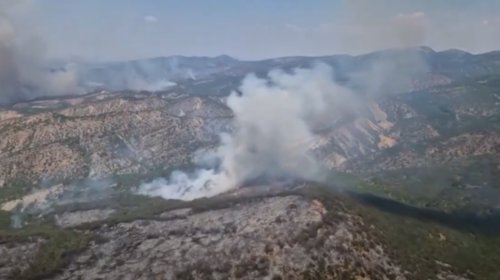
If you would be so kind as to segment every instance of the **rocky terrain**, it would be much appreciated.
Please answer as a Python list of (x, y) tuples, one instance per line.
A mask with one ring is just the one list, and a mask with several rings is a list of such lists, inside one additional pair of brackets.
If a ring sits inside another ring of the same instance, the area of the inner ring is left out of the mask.
[[(249, 73), (264, 75), (271, 69), (276, 68), (291, 69), (297, 67), (307, 67), (318, 60), (328, 64), (334, 68), (337, 79), (364, 90), (372, 91), (373, 89), (399, 91), (423, 89), (440, 84), (445, 84), (467, 78), (482, 76), (499, 72), (500, 54), (496, 51), (475, 55), (459, 50), (453, 49), (437, 52), (427, 46), (413, 48), (398, 50), (385, 50), (357, 56), (345, 55), (335, 55), (319, 57), (304, 57), (300, 56), (277, 58), (255, 61), (249, 61), (239, 60), (226, 55), (215, 57), (188, 57), (182, 56), (160, 57), (140, 60), (94, 64), (90, 63), (84, 63), (78, 66), (82, 74), (82, 83), (95, 88), (106, 88), (116, 90), (132, 89), (137, 90), (161, 90), (168, 87), (179, 87), (188, 92), (204, 95), (225, 95), (229, 94), (233, 86), (237, 86), (240, 79)], [(375, 72), (383, 72), (382, 76), (374, 83), (367, 83)]]
[[(455, 50), (436, 52), (426, 47), (401, 51), (384, 51), (357, 57), (337, 56), (316, 58), (300, 57), (244, 62), (222, 57), (217, 65), (206, 59), (200, 65), (192, 61), (181, 67), (186, 71), (196, 66), (205, 72), (193, 80), (180, 75), (176, 85), (161, 91), (96, 91), (85, 95), (37, 99), (0, 110), (0, 279), (416, 279), (499, 279), (500, 241), (497, 228), (482, 225), (498, 224), (500, 163), (497, 158), (499, 152), (500, 56), (497, 52), (475, 55)], [(298, 182), (282, 185), (247, 186), (216, 197), (184, 202), (132, 194), (128, 191), (142, 182), (169, 175), (174, 168), (190, 169), (197, 152), (211, 150), (219, 144), (219, 132), (231, 132), (233, 112), (225, 103), (228, 94), (237, 88), (242, 77), (252, 72), (262, 75), (275, 68), (306, 67), (318, 59), (333, 66), (338, 83), (359, 93), (363, 102), (351, 113), (315, 127), (316, 139), (305, 139), (311, 152), (331, 172), (324, 182)], [(345, 189), (372, 193), (423, 208), (412, 208), (353, 197)], [(377, 84), (361, 82), (371, 73), (368, 66), (381, 61), (393, 61)], [(425, 63), (418, 71), (402, 74), (400, 70), (415, 62)], [(81, 200), (65, 197), (84, 189)], [(64, 202), (53, 206), (45, 202), (56, 199)], [(113, 71), (120, 74), (121, 64), (116, 63)], [(103, 65), (100, 71), (106, 72), (109, 65)]]
[[(108, 92), (98, 92), (81, 97), (21, 103), (0, 112), (0, 130), (4, 136), (0, 141), (0, 182), (7, 186), (20, 183), (36, 184), (45, 179), (59, 180), (115, 174), (144, 173), (155, 168), (167, 166), (174, 167), (188, 163), (193, 153), (200, 148), (209, 148), (218, 142), (217, 132), (229, 131), (232, 112), (224, 103), (224, 98), (186, 95), (172, 90), (158, 93)], [(452, 84), (434, 87), (427, 91), (404, 93), (375, 101), (368, 101), (359, 111), (358, 115), (319, 130), (320, 137), (311, 143), (311, 150), (331, 168), (336, 167), (347, 171), (360, 170), (386, 170), (406, 168), (497, 152), (498, 133), (497, 122), (499, 98), (496, 91), (497, 75), (474, 79), (465, 84)]]
[(82, 97), (53, 101), (43, 101), (27, 104), (17, 104), (14, 108), (2, 111), (3, 120), (0, 125), (0, 130), (3, 135), (0, 146), (1, 155), (0, 182), (9, 185), (21, 181), (35, 184), (45, 178), (56, 179), (72, 179), (81, 177), (128, 173), (141, 173), (159, 166), (179, 166), (189, 161), (189, 156), (200, 147), (208, 147), (218, 141), (217, 135), (212, 131), (223, 131), (227, 129), (228, 121), (232, 114), (230, 110), (218, 100), (205, 97), (194, 97), (172, 94), (162, 96), (144, 92), (136, 94), (102, 92)]
[[(321, 130), (321, 136), (310, 148), (330, 167), (339, 167), (346, 171), (366, 169), (368, 160), (375, 170), (404, 168), (426, 164), (430, 157), (435, 162), (494, 152), (497, 139), (494, 130), (499, 101), (497, 89), (499, 78), (495, 71), (500, 59), (495, 52), (479, 55), (472, 55), (457, 51), (435, 52), (427, 48), (399, 51), (386, 51), (357, 57), (343, 56), (308, 58), (301, 57), (241, 63), (231, 60), (231, 67), (205, 79), (181, 82), (168, 90), (154, 93), (125, 91), (111, 92), (96, 92), (83, 96), (40, 100), (16, 104), (12, 108), (0, 110), (0, 131), (4, 137), (0, 140), (0, 183), (11, 185), (19, 182), (31, 184), (46, 180), (58, 180), (110, 174), (142, 173), (160, 166), (177, 166), (187, 163), (191, 154), (197, 149), (217, 142), (217, 133), (229, 129), (230, 110), (224, 103), (224, 97), (238, 87), (241, 78), (252, 72), (265, 73), (276, 67), (287, 69), (308, 65), (314, 61), (320, 60), (333, 66), (340, 84), (356, 89), (372, 86), (372, 82), (360, 85), (361, 72), (373, 65), (393, 60), (390, 70), (383, 73), (374, 96), (366, 100), (357, 111), (357, 115), (349, 117)], [(383, 85), (393, 78), (402, 78), (407, 86), (400, 89), (404, 93), (388, 94), (394, 89)], [(408, 61), (426, 63), (412, 73), (396, 75)], [(200, 65), (216, 63), (201, 58)], [(389, 147), (390, 153), (376, 154)], [(389, 159), (379, 158), (391, 154)]]
[(499, 239), (490, 237), (478, 238), (458, 229), (454, 229), (429, 221), (399, 216), (365, 206), (338, 192), (308, 184), (272, 193), (265, 192), (235, 193), (222, 198), (204, 199), (191, 202), (184, 202), (149, 199), (140, 203), (136, 199), (133, 212), (124, 207), (127, 203), (123, 200), (120, 208), (112, 209), (107, 206), (81, 205), (77, 208), (59, 209), (46, 225), (28, 226), (21, 230), (3, 232), (0, 246), (2, 267), (0, 274), (3, 279), (39, 279), (43, 277), (51, 279), (495, 279), (498, 275), (497, 264)]
[(172, 82), (205, 78), (210, 75), (217, 72), (223, 71), (238, 64), (239, 61), (226, 55), (222, 55), (214, 58), (208, 57), (186, 57), (182, 56), (160, 57), (147, 59), (121, 62), (123, 61), (94, 64), (90, 64), (86, 63), (78, 66), (83, 73), (83, 81), (88, 85), (94, 87), (104, 87), (111, 90), (122, 90), (126, 89), (141, 90), (160, 90), (176, 84)]

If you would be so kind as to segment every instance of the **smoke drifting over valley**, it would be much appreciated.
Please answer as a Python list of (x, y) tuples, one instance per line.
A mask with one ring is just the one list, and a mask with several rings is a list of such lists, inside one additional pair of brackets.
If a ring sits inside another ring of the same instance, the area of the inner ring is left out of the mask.
[(190, 200), (201, 197), (216, 195), (241, 186), (250, 181), (261, 178), (273, 180), (285, 178), (322, 181), (324, 174), (324, 169), (307, 151), (316, 138), (314, 131), (320, 123), (331, 125), (345, 113), (357, 113), (360, 108), (368, 102), (381, 96), (397, 92), (428, 72), (429, 66), (425, 58), (429, 53), (435, 53), (432, 49), (419, 46), (425, 43), (427, 34), (425, 14), (418, 12), (383, 18), (367, 14), (357, 5), (347, 4), (349, 25), (360, 27), (371, 31), (354, 36), (352, 41), (344, 42), (350, 45), (358, 43), (362, 45), (368, 42), (373, 49), (391, 48), (390, 50), (375, 52), (358, 59), (366, 59), (361, 68), (348, 73), (349, 86), (356, 89), (366, 97), (365, 99), (347, 89), (336, 84), (333, 80), (333, 69), (325, 64), (318, 63), (311, 69), (295, 69), (292, 74), (277, 70), (269, 72), (267, 80), (258, 78), (254, 75), (249, 75), (244, 79), (240, 88), (241, 95), (233, 92), (226, 103), (235, 113), (233, 126), (237, 129), (232, 135), (222, 135), (220, 148), (214, 154), (220, 164), (211, 169), (200, 169), (190, 174), (180, 171), (175, 171), (168, 180), (162, 178), (140, 186), (138, 193), (172, 199)]
[(462, 1), (439, 1), (382, 0), (378, 1), (360, 0), (342, 0), (342, 12), (335, 23), (323, 25), (323, 29), (334, 43), (335, 52), (347, 52), (351, 54), (365, 53), (377, 50), (392, 48), (407, 48), (425, 45), (437, 50), (460, 49), (474, 53), (481, 53), (497, 49), (500, 45), (499, 37), (500, 33), (498, 13), (500, 6), (496, 1), (485, 0), (480, 2)]
[[(294, 179), (321, 180), (322, 167), (308, 152), (309, 147), (316, 137), (315, 130), (322, 125), (331, 125), (345, 113), (356, 113), (365, 103), (382, 95), (399, 92), (414, 80), (427, 74), (430, 68), (427, 55), (437, 53), (423, 46), (434, 36), (431, 20), (427, 14), (416, 9), (402, 8), (399, 13), (381, 11), (394, 2), (388, 0), (374, 5), (372, 1), (344, 1), (344, 11), (342, 21), (331, 28), (336, 29), (343, 28), (349, 36), (333, 36), (333, 40), (355, 52), (360, 50), (369, 51), (391, 48), (360, 56), (330, 56), (325, 58), (337, 66), (349, 88), (363, 94), (367, 100), (363, 100), (345, 87), (338, 86), (333, 79), (334, 70), (325, 64), (316, 64), (312, 69), (296, 69), (291, 73), (278, 70), (271, 71), (265, 80), (252, 74), (245, 77), (237, 93), (233, 92), (226, 101), (235, 116), (233, 121), (234, 133), (221, 135), (220, 146), (210, 157), (216, 158), (210, 168), (202, 168), (190, 174), (180, 171), (174, 172), (169, 179), (159, 179), (139, 187), (139, 193), (170, 198), (192, 199), (197, 197), (214, 195), (241, 186), (258, 179)], [(233, 88), (233, 81), (252, 71), (258, 72), (261, 64), (268, 69), (278, 60), (254, 61), (239, 61), (228, 56), (210, 57), (187, 57), (175, 56), (97, 64), (87, 63), (88, 67), (96, 71), (82, 79), (77, 67), (66, 67), (62, 70), (50, 70), (48, 66), (44, 42), (24, 27), (17, 24), (11, 12), (12, 7), (22, 5), (26, 1), (0, 1), (0, 106), (43, 96), (84, 93), (78, 85), (81, 80), (91, 81), (99, 85), (107, 85), (112, 91), (124, 89), (158, 91), (175, 86), (174, 78), (180, 79), (179, 92), (188, 88), (190, 93), (208, 95), (214, 92), (219, 96), (229, 93), (221, 91)], [(216, 80), (221, 82), (216, 91), (209, 92), (209, 86), (205, 85)], [(199, 92), (192, 91), (195, 79)], [(336, 53), (336, 49), (332, 47), (330, 53)]]
[(27, 5), (27, 1), (0, 0), (0, 105), (9, 105), (20, 101), (29, 100), (37, 97), (46, 96), (51, 96), (82, 93), (82, 89), (78, 88), (78, 77), (76, 69), (69, 67), (63, 70), (51, 70), (48, 66), (44, 43), (40, 38), (33, 34), (23, 26), (18, 25), (10, 12), (15, 8), (23, 5)]
[(234, 92), (228, 97), (227, 104), (234, 112), (233, 126), (237, 129), (230, 135), (221, 135), (221, 145), (212, 157), (217, 158), (220, 164), (212, 169), (200, 169), (190, 175), (180, 171), (174, 172), (169, 180), (159, 179), (141, 186), (138, 191), (142, 194), (160, 196), (167, 198), (187, 200), (205, 196), (212, 196), (239, 187), (249, 181), (260, 179), (296, 179), (321, 180), (321, 167), (307, 151), (309, 146), (315, 139), (314, 126), (326, 117), (331, 118), (347, 105), (353, 104), (354, 97), (347, 90), (336, 85), (332, 80), (333, 74), (331, 68), (324, 64), (317, 64), (311, 69), (296, 69), (291, 73), (276, 70), (269, 72), (267, 80), (250, 75), (245, 78), (240, 87), (241, 94)]

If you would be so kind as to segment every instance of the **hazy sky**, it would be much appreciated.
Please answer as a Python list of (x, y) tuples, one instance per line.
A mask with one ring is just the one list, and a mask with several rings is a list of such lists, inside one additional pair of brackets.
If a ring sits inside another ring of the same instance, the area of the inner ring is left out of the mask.
[(49, 54), (54, 57), (65, 57), (76, 56), (88, 59), (113, 60), (172, 55), (204, 55), (211, 56), (226, 54), (245, 59), (252, 59), (292, 55), (318, 55), (344, 53), (361, 53), (383, 48), (419, 45), (428, 45), (436, 49), (459, 48), (474, 52), (482, 52), (500, 48), (500, 0), (299, 0), (31, 0), (29, 12), (25, 12), (22, 23), (30, 26), (44, 41)]

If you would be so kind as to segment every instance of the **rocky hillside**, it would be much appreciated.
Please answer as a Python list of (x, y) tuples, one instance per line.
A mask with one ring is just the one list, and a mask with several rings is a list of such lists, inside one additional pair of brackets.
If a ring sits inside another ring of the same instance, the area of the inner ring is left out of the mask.
[[(177, 84), (189, 93), (217, 95), (226, 95), (238, 84), (240, 79), (249, 73), (264, 75), (271, 69), (276, 68), (291, 69), (297, 67), (307, 67), (318, 60), (328, 64), (334, 68), (336, 77), (339, 82), (347, 83), (351, 86), (364, 91), (404, 91), (421, 89), (467, 78), (483, 76), (500, 71), (500, 52), (492, 52), (475, 55), (455, 49), (437, 52), (426, 46), (422, 47), (397, 50), (385, 50), (357, 56), (343, 55), (337, 55), (318, 57), (287, 57), (254, 61), (241, 61), (226, 55), (215, 57), (185, 57), (181, 56), (161, 57), (141, 60), (79, 65), (82, 75), (82, 83), (92, 87), (104, 88), (110, 90), (122, 90), (126, 89), (159, 91)], [(192, 80), (198, 81), (193, 85)]]
[[(500, 163), (497, 158), (499, 153), (500, 81), (498, 52), (476, 55), (455, 51), (435, 52), (427, 47), (402, 51), (385, 51), (357, 57), (343, 56), (316, 58), (299, 57), (250, 62), (219, 58), (232, 66), (211, 72), (199, 80), (179, 80), (177, 85), (159, 92), (97, 91), (86, 95), (39, 99), (0, 109), (0, 279), (399, 279), (474, 279), (497, 280), (500, 245), (498, 224)], [(287, 69), (308, 65), (318, 59), (334, 66), (337, 81), (357, 93), (362, 101), (355, 109), (335, 120), (322, 123), (315, 127), (316, 139), (307, 139), (310, 151), (331, 170), (323, 184), (303, 182), (249, 186), (215, 197), (186, 202), (147, 197), (130, 193), (129, 189), (145, 181), (169, 175), (173, 168), (190, 168), (197, 151), (213, 149), (218, 143), (220, 132), (231, 131), (232, 112), (225, 102), (226, 95), (238, 86), (243, 76), (252, 71), (260, 75), (276, 67)], [(362, 82), (372, 71), (368, 65), (392, 61), (375, 84)], [(418, 208), (371, 196), (356, 196), (351, 191), (368, 192), (425, 208)], [(418, 71), (400, 72), (412, 62), (420, 62)]]
[(114, 62), (95, 64), (87, 64), (79, 65), (83, 74), (82, 79), (85, 84), (96, 87), (103, 87), (109, 90), (123, 90), (127, 89), (140, 90), (161, 90), (165, 87), (171, 86), (170, 82), (199, 79), (204, 78), (214, 73), (226, 70), (228, 68), (237, 65), (239, 61), (226, 55), (215, 57), (186, 57), (182, 56), (160, 57), (139, 60), (120, 62)]
[(190, 154), (202, 147), (209, 147), (218, 142), (218, 137), (212, 131), (224, 131), (233, 113), (218, 100), (206, 97), (192, 97), (179, 94), (155, 95), (146, 92), (138, 93), (115, 93), (101, 92), (82, 97), (17, 104), (14, 108), (1, 111), (0, 130), (2, 134), (0, 146), (0, 181), (7, 185), (18, 183), (36, 183), (44, 179), (69, 179), (110, 174), (139, 173), (161, 166), (178, 166), (190, 161)]
[[(0, 140), (0, 181), (4, 187), (1, 191), (11, 198), (16, 198), (40, 186), (49, 187), (61, 183), (67, 185), (88, 177), (111, 177), (120, 184), (132, 185), (143, 179), (167, 176), (173, 168), (189, 165), (196, 151), (213, 148), (219, 142), (218, 133), (231, 130), (232, 111), (225, 105), (225, 97), (187, 94), (180, 87), (157, 93), (124, 91), (114, 92), (96, 92), (83, 96), (41, 100), (17, 104), (0, 112), (0, 130), (3, 136)], [(358, 173), (392, 171), (441, 165), (454, 161), (466, 160), (472, 157), (495, 155), (498, 151), (498, 91), (500, 75), (489, 75), (436, 86), (423, 90), (378, 96), (368, 99), (354, 112), (330, 124), (319, 126), (315, 132), (320, 136), (309, 144), (311, 152), (329, 168)], [(184, 87), (197, 87), (197, 81)], [(450, 171), (449, 178), (454, 177)]]
[(365, 205), (339, 192), (305, 183), (270, 192), (266, 189), (250, 188), (218, 198), (196, 200), (191, 202), (168, 201), (155, 199), (114, 199), (112, 204), (106, 201), (69, 208), (59, 208), (44, 220), (37, 219), (21, 230), (0, 231), (0, 260), (3, 265), (0, 269), (0, 279), (245, 279), (481, 279), (498, 279), (499, 238), (482, 237), (488, 232), (477, 231), (474, 236), (460, 227), (449, 227), (457, 224), (457, 218), (427, 213), (418, 221), (412, 211), (403, 207), (394, 210), (397, 215)]
[(386, 133), (386, 137), (399, 140), (389, 149), (376, 152), (366, 157), (357, 158), (345, 163), (343, 167), (348, 170), (381, 170), (398, 169), (446, 162), (461, 158), (498, 153), (499, 136), (500, 98), (500, 75), (490, 75), (477, 78), (465, 80), (447, 85), (434, 87), (428, 90), (401, 94), (387, 99), (379, 105), (387, 115), (387, 121), (394, 124)]
[[(0, 141), (0, 182), (10, 185), (21, 181), (32, 184), (44, 179), (59, 180), (111, 174), (143, 173), (161, 166), (173, 167), (188, 163), (194, 151), (200, 148), (210, 148), (219, 141), (217, 133), (230, 129), (231, 111), (220, 97), (187, 95), (176, 90), (157, 93), (139, 92), (99, 92), (80, 97), (36, 101), (18, 104), (0, 112), (0, 130), (4, 136)], [(497, 153), (497, 125), (499, 97), (497, 90), (500, 76), (491, 75), (433, 87), (424, 90), (385, 96), (366, 101), (356, 113), (328, 126), (318, 128), (319, 139), (311, 144), (310, 149), (331, 168), (340, 168), (347, 171), (388, 170), (420, 166), (485, 154)]]

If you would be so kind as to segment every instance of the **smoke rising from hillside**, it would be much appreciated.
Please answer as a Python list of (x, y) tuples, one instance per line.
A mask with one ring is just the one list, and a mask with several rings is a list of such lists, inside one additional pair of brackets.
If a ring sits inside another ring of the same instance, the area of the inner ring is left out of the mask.
[[(218, 152), (220, 164), (217, 169), (201, 169), (192, 174), (188, 174), (178, 171), (173, 173), (170, 179), (159, 179), (139, 187), (139, 193), (178, 199), (192, 199), (205, 196), (212, 196), (240, 186), (257, 178), (266, 178), (270, 179), (287, 178), (313, 180), (322, 180), (321, 167), (308, 153), (308, 147), (315, 138), (314, 126), (324, 120), (329, 124), (334, 123), (336, 118), (346, 112), (356, 112), (358, 105), (366, 104), (367, 100), (358, 100), (344, 88), (337, 86), (332, 80), (332, 69), (323, 64), (318, 64), (311, 69), (295, 69), (292, 75), (281, 71), (271, 71), (268, 75), (268, 80), (260, 79), (253, 75), (246, 76), (240, 88), (241, 96), (234, 93), (230, 96), (227, 103), (235, 113), (234, 126), (237, 132), (224, 138)], [(368, 55), (370, 64), (362, 63), (363, 67), (349, 74), (349, 82), (367, 95), (369, 100), (385, 94), (397, 92), (409, 86), (413, 80), (426, 74), (428, 67), (425, 55), (433, 50), (424, 49), (407, 49), (420, 46), (424, 41), (426, 34), (424, 13), (403, 14), (383, 19), (364, 16), (360, 9), (353, 7), (351, 17), (352, 24), (365, 25), (375, 31), (372, 35), (362, 33), (362, 41), (386, 43), (390, 41), (393, 49)]]
[(240, 87), (241, 95), (233, 92), (226, 103), (233, 111), (235, 132), (230, 135), (221, 135), (221, 144), (215, 154), (221, 164), (215, 169), (201, 169), (189, 175), (180, 171), (174, 172), (169, 180), (159, 179), (141, 186), (138, 191), (142, 194), (187, 200), (205, 196), (212, 196), (239, 187), (249, 181), (260, 179), (297, 179), (320, 180), (322, 175), (320, 165), (307, 152), (309, 145), (315, 140), (314, 127), (324, 117), (330, 118), (348, 104), (354, 104), (354, 98), (347, 90), (336, 85), (332, 80), (332, 69), (323, 64), (317, 64), (311, 69), (296, 69), (291, 73), (286, 73), (280, 70), (271, 71), (268, 75), (268, 79), (261, 79), (253, 75), (248, 75), (243, 81)]
[(0, 105), (8, 105), (42, 96), (82, 93), (77, 85), (78, 78), (76, 69), (69, 68), (64, 70), (51, 71), (48, 67), (45, 55), (45, 46), (41, 38), (37, 37), (14, 21), (11, 12), (14, 7), (18, 7), (23, 5), (27, 5), (27, 1), (0, 0)]
[(384, 0), (375, 1), (363, 0), (342, 0), (340, 9), (342, 13), (336, 17), (336, 24), (326, 25), (325, 28), (333, 38), (338, 52), (346, 52), (359, 54), (379, 49), (414, 47), (424, 45), (439, 50), (444, 50), (452, 48), (461, 49), (475, 53), (479, 53), (497, 49), (499, 45), (500, 23), (498, 16), (499, 4), (488, 0), (480, 2), (462, 1), (438, 1)]
[[(364, 64), (364, 68), (349, 74), (352, 84), (371, 97), (375, 97), (406, 90), (411, 87), (413, 81), (426, 75), (430, 67), (425, 56), (435, 53), (432, 49), (420, 47), (428, 44), (427, 40), (432, 29), (431, 22), (426, 14), (417, 9), (423, 7), (404, 0), (402, 1), (384, 0), (376, 2), (365, 0), (358, 0), (348, 1), (342, 1), (342, 8), (344, 12), (342, 16), (343, 24), (352, 31), (352, 35), (345, 39), (341, 37), (336, 39), (354, 52), (364, 51), (383, 50), (365, 56), (369, 62)], [(395, 13), (399, 8), (401, 12), (396, 13)], [(387, 7), (393, 7), (387, 11)]]
[(376, 1), (359, 0), (347, 1), (342, 1), (342, 7), (343, 13), (342, 17), (344, 25), (352, 29), (353, 34), (350, 40), (344, 40), (343, 43), (347, 46), (351, 47), (355, 52), (364, 52), (383, 49), (394, 48), (407, 48), (425, 45), (428, 32), (428, 19), (424, 13), (418, 10), (411, 10), (411, 12), (395, 12), (395, 9), (387, 9), (388, 5), (392, 7), (396, 4), (400, 8), (409, 8), (410, 5), (398, 5), (402, 2), (389, 0)]

